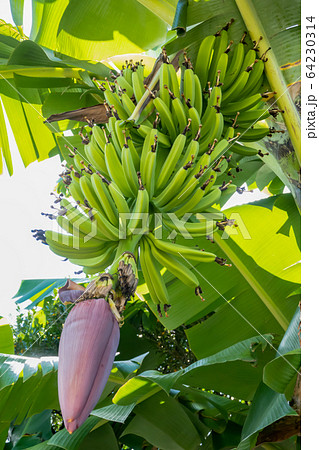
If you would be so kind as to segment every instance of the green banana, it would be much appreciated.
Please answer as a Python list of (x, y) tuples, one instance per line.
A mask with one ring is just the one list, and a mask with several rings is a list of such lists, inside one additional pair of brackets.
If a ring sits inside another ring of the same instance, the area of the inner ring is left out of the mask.
[(162, 251), (176, 256), (183, 257), (187, 260), (202, 262), (213, 262), (217, 256), (212, 253), (204, 251), (181, 245), (158, 239), (156, 239), (150, 232), (147, 236), (158, 249)]
[(221, 54), (216, 67), (216, 72), (213, 76), (213, 80), (216, 80), (216, 84), (218, 79), (218, 84), (221, 83), (223, 84), (226, 74), (228, 63), (228, 53), (225, 53), (225, 52)]
[(223, 93), (223, 105), (230, 102), (230, 101), (234, 102), (233, 101), (237, 100), (237, 98), (241, 96), (241, 93), (246, 85), (247, 81), (248, 81), (250, 68), (252, 66), (247, 66), (247, 68), (243, 71), (240, 74), (230, 88)]
[(188, 122), (185, 110), (181, 101), (180, 98), (174, 96), (173, 98), (172, 96), (172, 103), (173, 111), (175, 114), (178, 124), (179, 132), (182, 133), (185, 128), (186, 127)]
[(127, 113), (127, 114), (131, 115), (135, 109), (135, 105), (131, 99), (127, 94), (126, 92), (123, 92), (121, 96), (121, 100), (124, 108)]
[(193, 211), (197, 204), (198, 204), (205, 194), (205, 190), (210, 181), (210, 179), (209, 179), (198, 188), (195, 190), (194, 194), (181, 205), (178, 209), (174, 211), (177, 217), (183, 217), (184, 214), (189, 212), (193, 212)]
[(224, 139), (228, 141), (234, 137), (234, 126), (229, 126), (231, 127), (226, 127), (224, 131)]
[(98, 211), (103, 214), (103, 209), (101, 204), (97, 196), (96, 195), (91, 182), (91, 179), (87, 177), (84, 176), (80, 178), (80, 186), (84, 197), (86, 201), (85, 206), (96, 209)]
[(105, 145), (105, 159), (108, 172), (111, 178), (117, 185), (121, 186), (121, 190), (126, 197), (134, 197), (134, 192), (131, 188), (126, 179), (122, 165), (117, 153), (111, 141)]
[(138, 192), (137, 197), (133, 211), (133, 216), (130, 220), (128, 224), (127, 230), (129, 235), (133, 234), (139, 225), (142, 220), (142, 224), (143, 222), (143, 215), (147, 214), (148, 216), (149, 208), (149, 196), (148, 192), (144, 187), (142, 184)]
[[(168, 91), (165, 87), (165, 86), (169, 87), (170, 85), (170, 75), (169, 64), (164, 62), (161, 66), (160, 68), (159, 87), (160, 87), (159, 92), (160, 98), (161, 100), (164, 104), (166, 108), (170, 111), (170, 96)], [(154, 104), (157, 110), (158, 109), (155, 102), (154, 103)], [(164, 122), (166, 127), (168, 125)]]
[(117, 245), (112, 243), (105, 251), (105, 252), (98, 256), (90, 258), (70, 258), (69, 261), (74, 264), (81, 266), (85, 266), (87, 267), (96, 269), (100, 267), (100, 266), (104, 266), (104, 270), (112, 261), (112, 257), (114, 253), (116, 246)]
[[(156, 130), (156, 134), (158, 137), (158, 142), (161, 146), (166, 147), (171, 147), (171, 143), (169, 137), (158, 130)], [(148, 135), (150, 129), (151, 128), (147, 126), (142, 124), (143, 125), (138, 125), (136, 128), (138, 132), (143, 138), (144, 140), (147, 135)]]
[(242, 39), (233, 49), (233, 53), (231, 61), (226, 73), (226, 76), (225, 76), (223, 89), (226, 90), (232, 85), (237, 78), (241, 70), (242, 65), (244, 60), (244, 57), (245, 53), (243, 40), (246, 35), (247, 34), (245, 34)]
[(60, 205), (65, 211), (65, 217), (69, 220), (70, 224), (73, 228), (72, 234), (75, 234), (74, 231), (77, 230), (86, 236), (90, 235), (95, 238), (100, 240), (104, 240), (108, 239), (104, 235), (99, 228), (94, 226), (95, 219), (93, 215), (92, 220), (87, 216), (81, 213), (78, 208), (75, 208), (67, 199), (63, 198), (60, 203)]
[(135, 98), (137, 103), (138, 103), (144, 94), (145, 91), (144, 84), (139, 75), (137, 72), (133, 72), (132, 75), (132, 84)]
[(201, 122), (200, 116), (198, 111), (197, 111), (195, 107), (191, 106), (192, 105), (187, 102), (186, 103), (188, 107), (188, 116), (191, 121), (191, 130), (192, 138), (195, 138), (200, 128)]
[[(103, 153), (95, 142), (91, 141), (88, 145), (85, 146), (85, 150), (86, 156), (91, 165), (97, 170), (101, 172), (104, 176), (108, 176), (107, 166), (106, 168), (104, 153)], [(105, 144), (105, 142), (103, 147), (104, 149)]]
[(151, 298), (153, 302), (157, 307), (161, 317), (162, 315), (160, 311), (160, 303), (161, 303), (156, 290), (153, 284), (153, 278), (150, 273), (149, 271), (149, 267), (146, 258), (146, 253), (144, 239), (141, 240), (140, 248), (140, 252), (139, 259), (146, 284), (148, 288), (150, 295)]
[(105, 236), (107, 240), (114, 241), (118, 241), (119, 237), (119, 232), (118, 228), (113, 226), (104, 216), (105, 215), (101, 214), (98, 210), (92, 209), (92, 215), (97, 224), (97, 229)]
[(254, 109), (248, 111), (240, 112), (240, 113), (237, 119), (237, 124), (241, 126), (248, 124), (252, 124), (255, 122), (267, 119), (271, 114), (273, 110), (263, 109)]
[(191, 69), (187, 69), (184, 71), (183, 82), (183, 90), (185, 98), (185, 101), (189, 101), (191, 105), (195, 105), (195, 84), (194, 71)]
[(248, 50), (244, 57), (243, 63), (241, 67), (240, 72), (244, 71), (247, 67), (254, 63), (257, 58), (257, 54), (255, 48), (253, 48)]
[(166, 252), (160, 251), (153, 243), (149, 238), (147, 240), (151, 248), (151, 252), (159, 263), (175, 276), (179, 279), (186, 285), (192, 288), (196, 288), (199, 284), (198, 280), (195, 274), (184, 264), (177, 258)]
[(132, 84), (128, 82), (124, 76), (121, 75), (116, 78), (115, 83), (120, 87), (122, 91), (125, 91), (127, 95), (131, 98), (134, 94), (132, 86)]
[(156, 182), (156, 190), (159, 191), (167, 184), (170, 177), (183, 151), (184, 147), (186, 143), (186, 133), (187, 129), (185, 128), (184, 132), (178, 135), (174, 142), (168, 155), (162, 167), (159, 175)]
[(221, 191), (219, 188), (215, 187), (209, 193), (204, 196), (194, 208), (194, 213), (206, 211), (207, 209), (219, 201), (221, 196)]
[(112, 142), (119, 158), (121, 157), (121, 150), (122, 146), (121, 146), (119, 141), (118, 140), (117, 134), (115, 126), (117, 119), (113, 116), (109, 118), (108, 124), (107, 124), (111, 139)]
[(59, 254), (60, 256), (71, 257), (77, 255), (84, 258), (87, 254), (87, 257), (97, 256), (104, 252), (105, 246), (104, 242), (93, 238), (87, 241), (82, 238), (69, 235), (62, 234), (48, 229), (45, 233), (46, 242), (53, 250), (53, 252)]
[(207, 168), (210, 164), (211, 158), (211, 152), (205, 152), (198, 160), (193, 166), (192, 170), (188, 173), (187, 181), (188, 181), (201, 171), (203, 168)]
[(152, 282), (151, 282), (153, 287), (156, 292), (157, 297), (162, 304), (169, 304), (169, 298), (165, 283), (159, 269), (157, 263), (152, 256), (151, 249), (146, 239), (144, 239), (143, 244), (144, 260), (147, 266), (147, 271), (151, 278)]
[(94, 139), (97, 143), (102, 151), (103, 151), (106, 141), (106, 139), (103, 131), (98, 125), (94, 125), (92, 129), (92, 134)]
[(240, 134), (239, 141), (250, 142), (257, 141), (262, 139), (266, 136), (270, 134), (271, 130), (267, 127), (252, 127), (248, 128), (238, 128), (237, 131), (241, 133)]
[(131, 152), (131, 156), (134, 164), (135, 169), (137, 172), (140, 168), (140, 156), (138, 151), (136, 147), (133, 142), (132, 138), (129, 135), (127, 138), (127, 143)]
[[(72, 224), (69, 219), (62, 215), (57, 215), (56, 220), (61, 229), (65, 231), (69, 234), (73, 234), (74, 232), (74, 228)], [(87, 235), (79, 231), (78, 231), (77, 235), (82, 238), (83, 238)]]
[(146, 136), (145, 137), (141, 155), (140, 160), (140, 171), (143, 176), (146, 172), (147, 168), (146, 167), (146, 162), (147, 156), (151, 149), (151, 147), (154, 143), (155, 136), (157, 136), (158, 130), (154, 128), (148, 128), (148, 132)]
[(205, 220), (201, 222), (195, 223), (185, 223), (182, 221), (176, 221), (174, 214), (168, 214), (168, 216), (174, 216), (174, 221), (167, 219), (163, 218), (163, 224), (170, 230), (175, 231), (182, 236), (187, 238), (189, 236), (195, 236), (197, 237), (211, 235), (216, 227), (214, 221), (207, 221)]
[(194, 77), (195, 87), (195, 99), (194, 106), (197, 111), (199, 115), (200, 118), (202, 114), (203, 104), (203, 100), (202, 87), (198, 76), (195, 73)]
[(84, 166), (82, 162), (83, 160), (83, 156), (80, 156), (79, 153), (76, 153), (73, 158), (74, 165), (77, 170), (81, 175), (84, 168)]
[(107, 89), (104, 91), (104, 95), (107, 103), (110, 108), (114, 107), (115, 110), (118, 115), (122, 120), (126, 120), (129, 116), (122, 104), (117, 94), (114, 93)]
[(174, 66), (171, 64), (167, 64), (169, 73), (169, 86), (168, 86), (174, 96), (179, 98), (180, 94), (180, 91), (178, 79)]
[(118, 211), (119, 215), (123, 214), (122, 213), (126, 214), (130, 212), (130, 209), (128, 204), (121, 190), (117, 184), (113, 181), (108, 181), (106, 180), (111, 195)]
[(223, 174), (228, 168), (228, 163), (227, 159), (223, 156), (222, 156), (217, 163), (213, 168), (214, 173), (215, 171), (214, 184), (215, 182), (217, 177)]
[(214, 52), (209, 71), (208, 76), (208, 80), (213, 84), (215, 84), (216, 80), (216, 76), (218, 67), (218, 63), (221, 55), (224, 53), (227, 48), (228, 44), (228, 35), (227, 31), (223, 29), (223, 30), (215, 35), (216, 37), (214, 45)]
[(237, 154), (247, 156), (253, 156), (259, 153), (257, 149), (247, 146), (242, 145), (238, 143), (235, 142), (231, 144), (231, 151), (232, 151)]
[(176, 196), (176, 192), (178, 192), (180, 188), (183, 184), (187, 175), (187, 170), (191, 167), (192, 163), (191, 160), (189, 163), (183, 166), (178, 170), (169, 183), (156, 198), (153, 199), (153, 203), (160, 208), (165, 205), (169, 202)]
[(211, 139), (214, 133), (214, 129), (216, 120), (216, 116), (218, 108), (214, 106), (210, 107), (206, 107), (210, 109), (208, 109), (208, 113), (207, 113), (204, 121), (204, 117), (202, 118), (201, 139), (202, 140)]
[(264, 62), (260, 59), (254, 64), (252, 72), (250, 74), (249, 79), (242, 93), (241, 94), (242, 98), (244, 98), (251, 93), (259, 81), (262, 77), (264, 72)]
[(120, 152), (119, 153), (119, 157), (121, 157), (122, 149), (126, 142), (126, 134), (125, 136), (126, 131), (121, 126), (121, 122), (120, 120), (116, 120), (115, 122), (115, 126), (114, 127), (118, 143), (121, 148)]
[(137, 67), (136, 71), (138, 74), (142, 82), (144, 82), (144, 65), (142, 63), (143, 60), (139, 61), (141, 62), (136, 63), (136, 67)]
[(199, 151), (199, 144), (198, 140), (200, 137), (200, 135), (197, 135), (189, 144), (176, 167), (176, 169), (179, 169), (185, 165), (190, 163), (191, 162), (196, 161), (197, 156)]
[(81, 204), (84, 205), (84, 202), (85, 198), (82, 191), (78, 181), (77, 181), (73, 178), (72, 182), (68, 185), (68, 188), (69, 192), (73, 198), (76, 202)]
[(118, 226), (119, 221), (118, 217), (118, 213), (114, 202), (110, 194), (106, 183), (103, 181), (104, 177), (102, 178), (99, 174), (95, 173), (91, 177), (91, 182), (95, 193), (99, 200), (106, 218), (115, 226)]
[(225, 106), (223, 106), (223, 115), (226, 116), (233, 115), (237, 113), (238, 112), (242, 113), (244, 111), (249, 110), (259, 104), (263, 99), (262, 95), (258, 93), (239, 101), (231, 103)]
[(103, 264), (99, 266), (90, 267), (92, 266), (87, 266), (83, 265), (82, 270), (85, 275), (92, 275), (99, 274), (104, 271), (107, 266), (104, 264)]
[[(158, 112), (159, 112), (161, 121), (168, 131), (171, 141), (175, 140), (176, 135), (176, 131), (174, 122), (172, 114), (170, 110), (162, 99), (162, 98), (158, 97), (153, 100), (153, 103)], [(164, 90), (167, 92), (168, 96), (169, 96), (168, 92), (165, 88)]]
[(209, 145), (213, 144), (213, 140), (217, 139), (218, 140), (219, 140), (222, 134), (224, 125), (224, 120), (223, 115), (221, 112), (217, 112), (215, 116), (215, 124), (214, 122), (213, 127), (210, 131), (204, 138), (200, 140), (199, 150), (199, 154), (201, 154), (206, 151), (209, 146)]
[(199, 78), (202, 87), (205, 88), (207, 84), (208, 74), (209, 69), (214, 50), (214, 43), (216, 38), (213, 34), (209, 36), (205, 37), (200, 46), (197, 55), (196, 63), (195, 67), (195, 71)]
[(128, 64), (128, 61), (126, 61), (126, 65), (124, 66), (123, 67), (121, 72), (128, 83), (132, 86), (132, 72), (131, 65)]
[(141, 172), (142, 179), (147, 190), (149, 195), (150, 199), (152, 199), (154, 193), (155, 187), (155, 181), (156, 183), (155, 176), (156, 164), (157, 150), (158, 146), (157, 145), (157, 136), (155, 136), (153, 146), (152, 144), (151, 148), (146, 157), (145, 166), (145, 170), (144, 172), (145, 173)]
[(134, 193), (134, 197), (137, 195), (139, 187), (138, 179), (131, 152), (130, 147), (126, 144), (125, 144), (122, 149), (122, 165), (124, 174), (126, 178), (127, 183), (130, 187), (130, 190)]
[(208, 116), (213, 112), (211, 112), (213, 107), (218, 113), (220, 111), (220, 107), (222, 96), (221, 86), (215, 86), (211, 89), (209, 89), (209, 96), (207, 100), (207, 105), (204, 113), (201, 119), (204, 128), (206, 122), (208, 121)]

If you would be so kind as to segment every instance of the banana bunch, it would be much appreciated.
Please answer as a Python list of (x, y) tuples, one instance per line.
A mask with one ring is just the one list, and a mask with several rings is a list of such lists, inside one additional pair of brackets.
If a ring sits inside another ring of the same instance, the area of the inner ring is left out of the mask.
[(211, 207), (237, 189), (236, 184), (218, 181), (221, 175), (229, 172), (231, 152), (253, 156), (258, 152), (246, 143), (261, 139), (274, 131), (266, 125), (257, 123), (271, 114), (275, 116), (279, 111), (268, 111), (262, 107), (275, 93), (260, 94), (264, 70), (264, 56), (258, 57), (257, 44), (245, 52), (244, 37), (235, 45), (229, 41), (226, 27), (215, 35), (206, 37), (201, 43), (194, 68), (185, 53), (181, 80), (164, 52), (161, 64), (154, 77), (145, 81), (143, 64), (128, 63), (117, 77), (104, 83), (95, 80), (105, 97), (105, 107), (110, 118), (103, 127), (90, 122), (85, 135), (81, 129), (83, 149), (67, 146), (70, 162), (62, 175), (69, 197), (58, 197), (59, 208), (55, 207), (56, 213), (47, 215), (55, 220), (63, 232), (34, 230), (36, 238), (45, 242), (53, 252), (82, 267), (85, 274), (97, 274), (109, 267), (110, 274), (117, 273), (119, 261), (124, 253), (131, 252), (139, 263), (152, 300), (157, 307), (159, 315), (169, 307), (170, 300), (162, 274), (164, 268), (192, 289), (202, 298), (199, 280), (190, 268), (193, 262), (216, 262), (221, 265), (227, 265), (225, 260), (208, 251), (203, 251), (191, 246), (172, 243), (176, 236), (186, 239), (207, 236), (210, 240), (216, 229), (222, 229), (230, 223), (220, 211)]
[[(215, 139), (219, 141), (224, 138), (228, 140), (233, 139), (230, 151), (244, 155), (256, 155), (258, 151), (249, 146), (249, 142), (255, 142), (275, 132), (263, 121), (271, 116), (276, 117), (281, 110), (275, 109), (265, 109), (265, 103), (273, 97), (275, 92), (260, 93), (264, 80), (264, 66), (267, 56), (258, 54), (258, 42), (253, 42), (253, 47), (249, 48), (245, 41), (246, 32), (238, 43), (229, 40), (228, 29), (232, 22), (229, 22), (223, 29), (212, 36), (207, 36), (200, 45), (194, 67), (185, 52), (181, 70), (181, 80), (177, 75), (174, 65), (170, 63), (164, 50), (158, 75), (145, 85), (144, 68), (141, 62), (135, 64), (131, 62), (122, 68), (121, 74), (106, 83), (97, 84), (104, 93), (107, 110), (123, 121), (135, 121), (135, 126), (131, 131), (134, 141), (141, 146), (155, 120), (157, 130), (158, 142), (162, 147), (170, 148), (178, 135), (182, 133), (189, 123), (190, 131), (187, 141), (195, 138), (199, 131), (199, 155), (206, 152)], [(118, 144), (116, 149), (120, 151)]]

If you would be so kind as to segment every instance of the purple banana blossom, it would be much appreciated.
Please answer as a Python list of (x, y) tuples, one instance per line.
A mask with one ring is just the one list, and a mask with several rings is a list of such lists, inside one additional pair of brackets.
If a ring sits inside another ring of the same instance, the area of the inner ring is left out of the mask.
[(83, 286), (76, 283), (71, 280), (67, 280), (66, 284), (61, 288), (59, 290), (59, 297), (60, 301), (64, 304), (70, 304), (75, 303), (78, 298), (82, 295), (85, 290)]
[(68, 316), (63, 329), (59, 349), (59, 360), (58, 381), (59, 399), (65, 426), (70, 434), (83, 424), (97, 403), (103, 391), (111, 371), (116, 352), (118, 347), (120, 334), (118, 322), (112, 312), (109, 303), (104, 299), (90, 299), (77, 303), (73, 308)]

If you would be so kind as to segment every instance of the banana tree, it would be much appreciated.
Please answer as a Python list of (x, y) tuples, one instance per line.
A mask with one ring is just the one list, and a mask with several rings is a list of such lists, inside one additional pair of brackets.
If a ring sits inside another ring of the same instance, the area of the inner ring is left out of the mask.
[[(21, 2), (12, 2), (17, 28), (4, 24), (2, 80), (0, 87), (1, 98), (25, 164), (59, 153), (66, 166), (58, 187), (56, 215), (49, 214), (67, 234), (34, 229), (36, 238), (49, 245), (51, 250), (81, 266), (88, 276), (108, 269), (110, 276), (103, 275), (87, 287), (85, 299), (81, 288), (75, 301), (106, 297), (111, 308), (123, 312), (126, 300), (134, 293), (168, 330), (184, 325), (190, 346), (198, 361), (177, 371), (164, 374), (157, 370), (144, 370), (142, 358), (116, 362), (98, 404), (90, 417), (76, 431), (64, 421), (71, 436), (64, 429), (47, 440), (41, 438), (35, 447), (54, 446), (72, 449), (109, 436), (117, 449), (118, 442), (132, 448), (141, 448), (144, 442), (160, 448), (226, 448), (230, 446), (249, 448), (267, 441), (288, 440), (295, 447), (300, 424), (299, 408), (289, 406), (299, 404), (298, 392), (294, 389), (300, 372), (298, 329), (299, 279), (299, 194), (299, 163), (300, 157), (299, 116), (286, 86), (299, 87), (298, 64), (286, 64), (299, 58), (297, 41), (299, 14), (298, 3), (287, 2), (284, 23), (277, 2), (272, 5), (271, 22), (268, 7), (262, 2), (236, 1), (224, 6), (213, 0), (208, 2), (179, 1), (175, 12), (176, 2), (133, 2), (126, 14), (116, 15), (121, 5), (114, 2), (97, 2), (88, 10), (87, 2), (33, 2), (34, 18), (30, 40), (22, 32)], [(250, 187), (267, 188), (272, 196), (262, 202), (221, 210), (227, 201), (246, 182)], [(165, 44), (151, 71), (142, 62), (140, 52)], [(35, 302), (57, 283), (49, 280), (29, 295)], [(5, 132), (1, 145), (8, 169), (12, 171)], [(276, 99), (277, 105), (272, 114), (283, 119), (261, 122)], [(250, 97), (257, 95), (256, 103), (243, 106), (240, 97), (246, 90)], [(133, 33), (130, 24), (133, 19), (145, 32)], [(128, 227), (122, 227), (118, 212), (128, 215)], [(279, 134), (291, 151), (283, 157)], [(202, 214), (191, 220), (181, 220), (188, 211)], [(24, 364), (40, 364), (23, 361), (17, 377), (24, 377)], [(150, 213), (152, 222), (145, 225), (142, 218)], [(107, 424), (107, 420), (125, 422), (123, 426)], [(4, 359), (7, 365), (16, 361), (13, 355)], [(282, 193), (286, 185), (293, 195)], [(94, 389), (98, 401), (101, 386)], [(131, 251), (130, 262), (122, 259)], [(152, 232), (143, 238), (145, 227)], [(71, 311), (80, 311), (80, 302)], [(257, 110), (270, 101), (267, 109)], [(8, 427), (9, 418), (3, 430), (3, 437)], [(288, 46), (279, 45), (284, 38)], [(178, 32), (166, 31), (171, 26)]]

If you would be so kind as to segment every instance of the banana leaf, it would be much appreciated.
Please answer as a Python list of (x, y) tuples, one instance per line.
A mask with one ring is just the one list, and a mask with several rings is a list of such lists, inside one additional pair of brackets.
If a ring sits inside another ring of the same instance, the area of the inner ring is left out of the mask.
[(13, 336), (12, 330), (9, 324), (5, 318), (1, 317), (0, 318), (0, 351), (1, 353), (12, 354), (14, 353), (14, 349)]
[(162, 389), (168, 394), (172, 388), (180, 390), (184, 386), (190, 386), (194, 388), (202, 388), (219, 392), (225, 392), (230, 395), (240, 398), (244, 398), (248, 400), (252, 398), (262, 378), (262, 368), (269, 360), (274, 352), (270, 348), (266, 351), (267, 346), (272, 343), (272, 337), (268, 335), (264, 336), (257, 336), (238, 343), (230, 347), (208, 357), (200, 360), (192, 364), (188, 367), (172, 373), (163, 375), (155, 371), (149, 371), (143, 372), (127, 381), (123, 386), (121, 386), (113, 398), (113, 402), (120, 405), (129, 405), (132, 403), (140, 403), (152, 396)]
[(299, 372), (301, 364), (300, 343), (298, 337), (300, 322), (300, 309), (298, 308), (278, 348), (276, 356), (277, 357), (265, 365), (264, 370), (263, 380), (265, 384), (273, 390), (279, 393), (287, 393), (287, 389), (290, 387), (291, 383), (295, 384), (297, 375)]
[(167, 25), (152, 12), (136, 0), (130, 3), (112, 0), (106, 1), (99, 0), (92, 4), (82, 1), (72, 1), (59, 0), (39, 6), (40, 1), (34, 1), (34, 7), (38, 7), (31, 33), (31, 39), (43, 46), (76, 58), (83, 59), (102, 60), (113, 55), (132, 52), (138, 53), (160, 45), (166, 37)]

